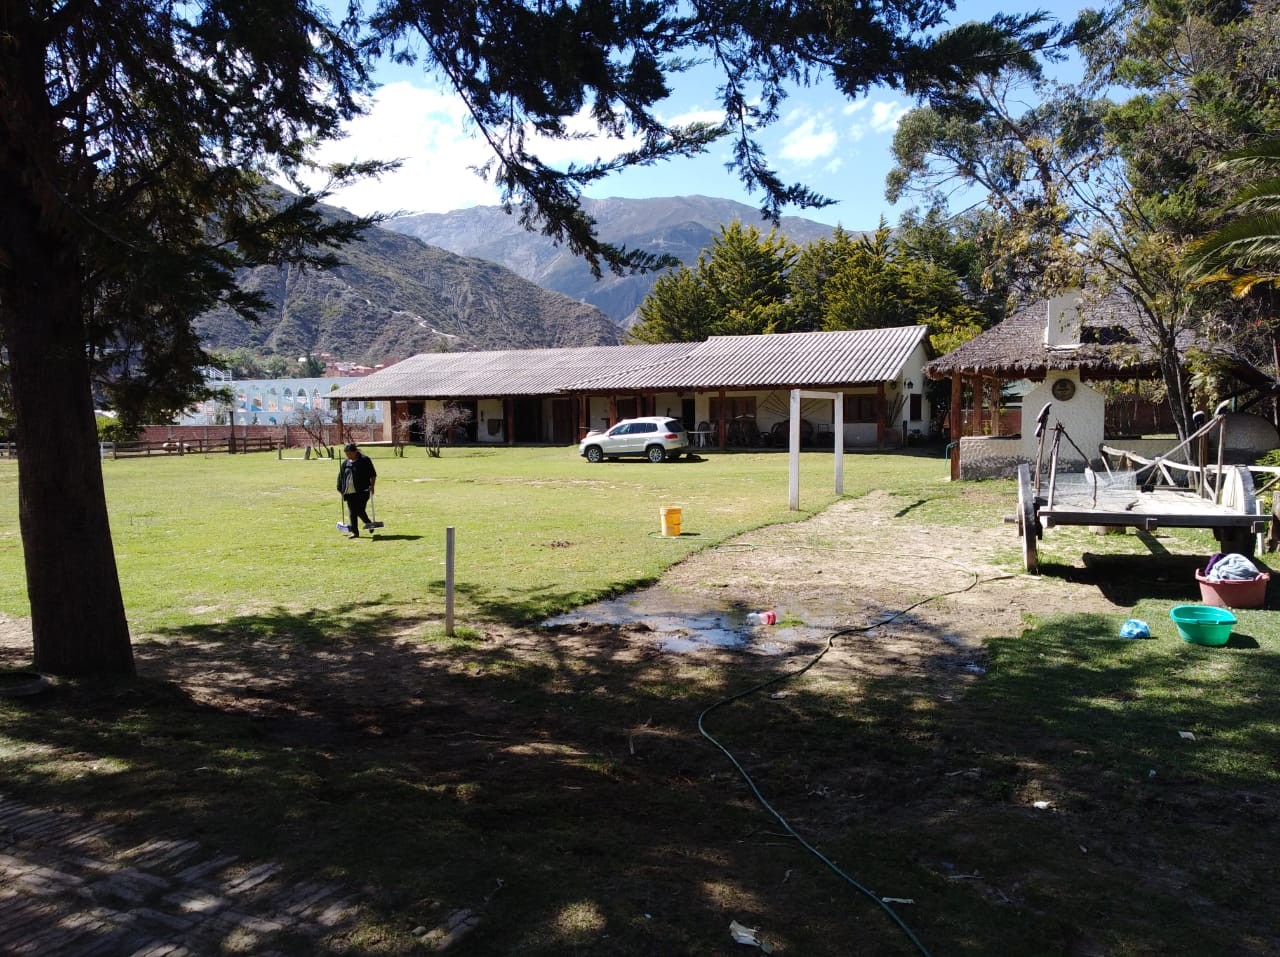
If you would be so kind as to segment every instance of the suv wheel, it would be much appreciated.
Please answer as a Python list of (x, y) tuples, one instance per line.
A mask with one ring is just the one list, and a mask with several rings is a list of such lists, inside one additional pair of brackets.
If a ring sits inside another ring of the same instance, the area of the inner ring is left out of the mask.
[(603, 461), (604, 455), (601, 448), (593, 445), (588, 447), (585, 452), (585, 457), (589, 463), (599, 463)]
[(664, 461), (666, 457), (665, 449), (660, 445), (651, 445), (646, 449), (646, 454), (649, 461), (655, 463), (660, 463)]

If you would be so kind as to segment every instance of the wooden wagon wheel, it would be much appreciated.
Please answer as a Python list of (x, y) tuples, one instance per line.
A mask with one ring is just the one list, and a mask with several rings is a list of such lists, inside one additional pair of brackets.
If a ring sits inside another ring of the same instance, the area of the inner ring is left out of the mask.
[(1039, 536), (1039, 521), (1036, 513), (1035, 490), (1031, 483), (1030, 467), (1023, 463), (1018, 468), (1018, 509), (1016, 519), (1018, 531), (1022, 539), (1024, 564), (1026, 572), (1038, 575), (1039, 569), (1037, 543)]
[[(1246, 467), (1236, 466), (1227, 471), (1219, 481), (1223, 482), (1221, 502), (1239, 513), (1250, 514), (1257, 511), (1256, 493), (1251, 473)], [(1249, 557), (1255, 553), (1257, 537), (1251, 527), (1234, 526), (1215, 529), (1215, 534), (1224, 553), (1234, 552)]]

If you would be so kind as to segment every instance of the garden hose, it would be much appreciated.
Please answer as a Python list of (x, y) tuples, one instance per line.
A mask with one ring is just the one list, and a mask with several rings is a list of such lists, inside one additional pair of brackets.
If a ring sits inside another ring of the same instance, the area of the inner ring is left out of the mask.
[(947, 596), (964, 593), (984, 583), (1016, 577), (1012, 575), (1004, 575), (983, 579), (975, 572), (956, 562), (930, 556), (922, 559), (943, 562), (963, 569), (973, 576), (973, 580), (963, 587), (925, 597), (871, 624), (843, 628), (829, 634), (824, 647), (799, 669), (777, 675), (752, 687), (719, 700), (705, 708), (698, 716), (697, 727), (702, 736), (724, 754), (745, 782), (758, 802), (780, 825), (801, 846), (852, 887), (875, 902), (889, 917), (924, 957), (930, 957), (929, 951), (906, 923), (886, 901), (853, 877), (801, 836), (782, 815), (766, 799), (750, 775), (730, 750), (714, 737), (705, 727), (705, 720), (713, 711), (755, 694), (769, 687), (801, 676), (818, 664), (834, 647), (836, 639), (845, 635), (864, 633), (893, 621), (920, 606)]

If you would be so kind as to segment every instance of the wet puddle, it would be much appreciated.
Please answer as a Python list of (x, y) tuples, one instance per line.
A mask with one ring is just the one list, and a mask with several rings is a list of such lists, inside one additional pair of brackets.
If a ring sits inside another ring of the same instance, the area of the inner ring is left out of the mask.
[[(754, 609), (710, 603), (705, 597), (681, 594), (659, 587), (650, 587), (616, 598), (587, 605), (568, 613), (550, 618), (541, 623), (545, 627), (559, 627), (585, 624), (627, 626), (643, 625), (650, 630), (662, 650), (676, 654), (711, 647), (743, 650), (754, 654), (775, 655), (793, 651), (796, 645), (811, 642), (825, 636), (826, 630), (801, 624), (767, 625), (750, 622), (748, 616)], [(779, 620), (794, 621), (802, 616), (782, 608), (774, 608)]]

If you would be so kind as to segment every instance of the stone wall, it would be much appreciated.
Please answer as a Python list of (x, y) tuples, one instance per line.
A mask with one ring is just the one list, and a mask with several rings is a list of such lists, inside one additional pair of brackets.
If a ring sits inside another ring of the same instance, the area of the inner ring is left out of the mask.
[(1023, 443), (1017, 437), (963, 437), (960, 441), (960, 480), (975, 480), (993, 478), (1008, 478), (1016, 476), (1018, 465), (1032, 460), (1023, 451)]

